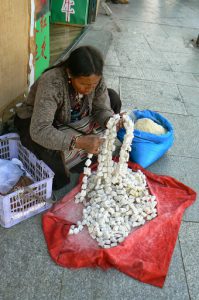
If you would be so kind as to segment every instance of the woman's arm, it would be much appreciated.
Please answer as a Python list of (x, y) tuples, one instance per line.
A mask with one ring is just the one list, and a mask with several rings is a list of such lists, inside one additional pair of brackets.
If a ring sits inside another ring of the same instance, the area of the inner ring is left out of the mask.
[(54, 120), (55, 114), (59, 105), (62, 100), (63, 94), (63, 84), (61, 80), (51, 79), (48, 74), (44, 74), (40, 80), (38, 84), (34, 106), (33, 113), (31, 120), (30, 131), (31, 138), (37, 143), (42, 146), (48, 149), (55, 150), (69, 150), (70, 145), (72, 138), (76, 133), (73, 129), (68, 129), (66, 133), (58, 130), (52, 125)]

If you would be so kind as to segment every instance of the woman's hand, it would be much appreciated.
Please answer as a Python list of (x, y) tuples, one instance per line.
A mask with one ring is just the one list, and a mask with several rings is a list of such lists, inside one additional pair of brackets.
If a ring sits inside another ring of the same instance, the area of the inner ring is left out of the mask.
[(120, 118), (116, 126), (117, 131), (119, 131), (119, 129), (124, 127), (123, 119), (123, 115), (127, 114), (125, 113), (127, 112), (123, 112), (119, 114), (120, 116)]
[[(117, 124), (116, 125), (116, 130), (119, 131), (119, 129), (124, 127), (123, 120), (123, 115), (127, 114), (125, 113), (127, 112), (122, 112), (118, 115), (120, 115), (120, 118)], [(111, 117), (110, 117), (106, 120), (105, 125), (106, 129), (107, 128), (107, 124), (109, 120)]]
[(84, 136), (81, 136), (76, 139), (75, 148), (82, 149), (86, 151), (87, 153), (98, 154), (100, 149), (101, 144), (104, 142), (104, 139), (101, 137), (94, 135), (88, 135)]

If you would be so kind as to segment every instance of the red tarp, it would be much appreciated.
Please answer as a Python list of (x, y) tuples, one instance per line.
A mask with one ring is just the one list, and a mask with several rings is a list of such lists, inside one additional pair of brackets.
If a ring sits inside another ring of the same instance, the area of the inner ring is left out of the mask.
[(74, 203), (74, 196), (80, 191), (81, 185), (81, 179), (79, 184), (58, 203), (53, 206), (48, 212), (43, 215), (43, 229), (49, 252), (52, 258), (55, 262), (63, 267), (71, 268), (92, 267), (100, 267), (103, 269), (114, 268), (128, 275), (145, 283), (151, 284), (159, 287), (163, 287), (175, 245), (183, 213), (185, 209), (193, 203), (196, 198), (196, 193), (190, 188), (173, 178), (168, 176), (162, 176), (154, 174), (142, 168), (138, 165), (130, 162), (128, 166), (134, 170), (140, 169), (146, 176), (148, 185), (151, 193), (156, 196), (158, 202), (157, 206), (158, 214), (156, 218), (142, 226), (132, 230), (131, 234), (120, 244), (116, 247), (105, 249), (98, 247), (97, 242), (91, 238), (86, 227), (78, 235), (68, 235), (70, 225), (82, 219), (82, 215), (83, 205)]

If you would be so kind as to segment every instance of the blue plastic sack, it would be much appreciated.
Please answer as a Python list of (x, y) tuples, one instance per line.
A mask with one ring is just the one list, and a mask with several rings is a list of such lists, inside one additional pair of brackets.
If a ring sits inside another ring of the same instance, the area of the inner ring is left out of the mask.
[[(147, 110), (139, 111), (141, 110), (134, 110), (130, 115), (131, 118), (135, 120), (143, 118), (148, 118), (152, 120), (158, 124), (163, 126), (167, 131), (167, 133), (162, 135), (156, 135), (151, 133), (145, 132), (135, 129), (134, 132), (134, 137), (130, 153), (130, 160), (137, 163), (145, 168), (153, 163), (165, 154), (172, 145), (174, 140), (174, 132), (172, 124), (168, 120), (158, 113), (153, 111)], [(125, 133), (125, 129), (123, 128), (118, 131), (117, 137), (122, 143)]]

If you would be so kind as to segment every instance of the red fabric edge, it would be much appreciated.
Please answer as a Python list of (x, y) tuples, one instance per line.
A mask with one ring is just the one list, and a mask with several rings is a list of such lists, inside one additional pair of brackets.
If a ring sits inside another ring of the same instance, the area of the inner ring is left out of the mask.
[[(170, 217), (167, 221), (170, 220), (170, 230), (175, 233), (175, 238), (171, 239), (168, 239), (168, 247), (172, 250), (165, 259), (165, 263), (162, 263), (161, 270), (159, 266), (152, 263), (153, 275), (151, 272), (151, 266), (149, 262), (144, 262), (144, 266), (145, 270), (143, 270), (143, 261), (138, 260), (130, 267), (130, 265), (119, 267), (110, 254), (110, 251), (114, 252), (116, 248), (120, 247), (125, 249), (125, 241), (117, 247), (110, 249), (95, 249), (95, 255), (90, 255), (90, 263), (88, 263), (88, 258), (81, 260), (81, 264), (77, 264), (79, 260), (75, 261), (76, 265), (70, 264), (70, 258), (74, 263), (74, 253), (62, 253), (61, 249), (63, 241), (67, 235), (71, 224), (53, 215), (53, 211), (58, 209), (63, 202), (65, 197), (57, 204), (52, 207), (48, 212), (43, 215), (42, 222), (43, 230), (49, 253), (52, 259), (59, 265), (63, 267), (73, 268), (78, 267), (78, 268), (87, 267), (102, 267), (103, 269), (107, 269), (113, 267), (126, 274), (145, 283), (151, 284), (158, 287), (163, 287), (177, 238), (180, 226), (180, 223), (185, 209), (195, 201), (197, 193), (187, 186), (173, 178), (168, 176), (158, 175), (144, 169), (140, 166), (129, 161), (129, 167), (135, 171), (139, 169), (144, 173), (151, 182), (155, 181), (162, 185), (172, 187), (176, 189), (181, 187), (184, 192), (186, 199)], [(70, 200), (79, 190), (83, 175), (81, 173), (79, 183), (67, 196)], [(152, 229), (153, 222), (158, 222), (158, 219), (165, 217), (163, 216), (158, 217), (149, 223), (145, 224), (145, 228), (147, 225), (150, 233), (150, 226)], [(159, 230), (164, 230), (165, 222)], [(132, 234), (139, 234), (139, 229)], [(81, 259), (85, 254), (81, 253)], [(92, 168), (93, 170), (96, 166), (96, 163)], [(149, 271), (146, 270), (148, 265)]]

